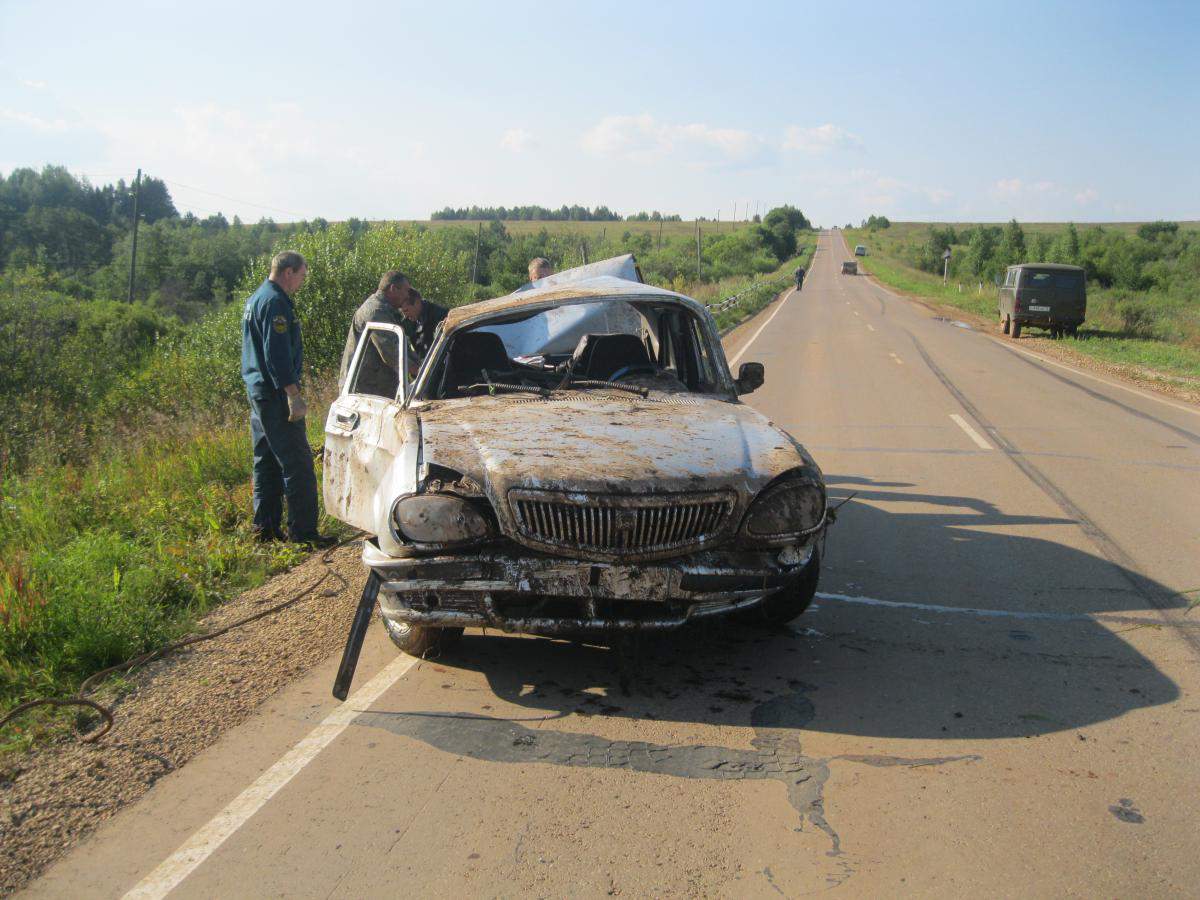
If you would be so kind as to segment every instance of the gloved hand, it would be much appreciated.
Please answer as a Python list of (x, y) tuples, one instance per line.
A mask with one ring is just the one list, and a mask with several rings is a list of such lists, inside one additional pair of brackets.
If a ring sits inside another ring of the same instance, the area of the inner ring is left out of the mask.
[(305, 418), (308, 409), (307, 404), (301, 394), (297, 393), (288, 395), (289, 422), (296, 422)]

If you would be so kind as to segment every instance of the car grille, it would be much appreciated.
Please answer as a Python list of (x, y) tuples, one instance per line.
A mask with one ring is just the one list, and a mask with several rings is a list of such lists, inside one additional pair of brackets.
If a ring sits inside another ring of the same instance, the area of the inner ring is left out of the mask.
[(569, 494), (530, 490), (513, 490), (508, 494), (521, 539), (533, 544), (607, 558), (672, 554), (697, 548), (719, 537), (727, 525), (734, 506), (734, 495), (726, 492), (637, 496), (598, 494)]

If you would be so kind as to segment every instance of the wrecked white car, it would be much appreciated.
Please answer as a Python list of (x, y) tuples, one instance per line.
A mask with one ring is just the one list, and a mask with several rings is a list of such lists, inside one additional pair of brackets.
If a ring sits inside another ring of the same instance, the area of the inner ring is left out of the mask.
[(555, 274), (511, 295), (450, 310), (416, 379), (409, 384), (406, 341), (396, 326), (372, 325), (364, 333), (342, 393), (329, 411), (324, 452), (324, 498), (327, 512), (375, 537), (364, 545), (363, 561), (372, 570), (384, 623), (399, 648), (420, 656), (475, 626), (546, 635), (672, 629), (700, 619), (744, 612), (772, 622), (790, 621), (810, 604), (816, 588), (828, 511), (821, 469), (799, 443), (737, 398), (763, 384), (763, 365), (746, 362), (736, 380), (730, 375), (713, 318), (700, 302), (642, 283), (631, 255)]

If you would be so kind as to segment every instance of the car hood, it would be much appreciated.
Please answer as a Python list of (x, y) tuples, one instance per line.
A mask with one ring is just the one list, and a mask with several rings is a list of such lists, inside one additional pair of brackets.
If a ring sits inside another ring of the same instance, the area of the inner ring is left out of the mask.
[(693, 394), (668, 394), (625, 398), (594, 394), (575, 394), (549, 399), (526, 396), (482, 397), (437, 402), (413, 411), (420, 419), (424, 462), (442, 465), (470, 475), (485, 486), (496, 503), (513, 487), (576, 492), (628, 493), (661, 493), (732, 488), (742, 497), (751, 497), (775, 476), (800, 465), (817, 466), (799, 444), (760, 413), (744, 404)]

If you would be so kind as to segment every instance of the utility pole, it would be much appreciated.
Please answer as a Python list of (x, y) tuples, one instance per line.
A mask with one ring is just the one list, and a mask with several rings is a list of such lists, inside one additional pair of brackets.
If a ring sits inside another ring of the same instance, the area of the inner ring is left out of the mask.
[(662, 242), (662, 237), (663, 219), (660, 218), (659, 223), (657, 242), (657, 247), (661, 250)]
[(588, 264), (588, 260), (586, 240), (581, 240), (581, 252), (584, 266)]
[(478, 224), (477, 236), (471, 279), (472, 284), (477, 284), (477, 276), (482, 230), (482, 220)]
[(134, 185), (133, 221), (131, 258), (128, 287), (128, 301), (131, 305), (134, 300), (134, 294), (139, 210), (138, 212), (141, 171), (139, 167)]
[(701, 235), (699, 219), (697, 217), (696, 224), (696, 254), (697, 276), (697, 281), (699, 282), (702, 276), (701, 271)]

